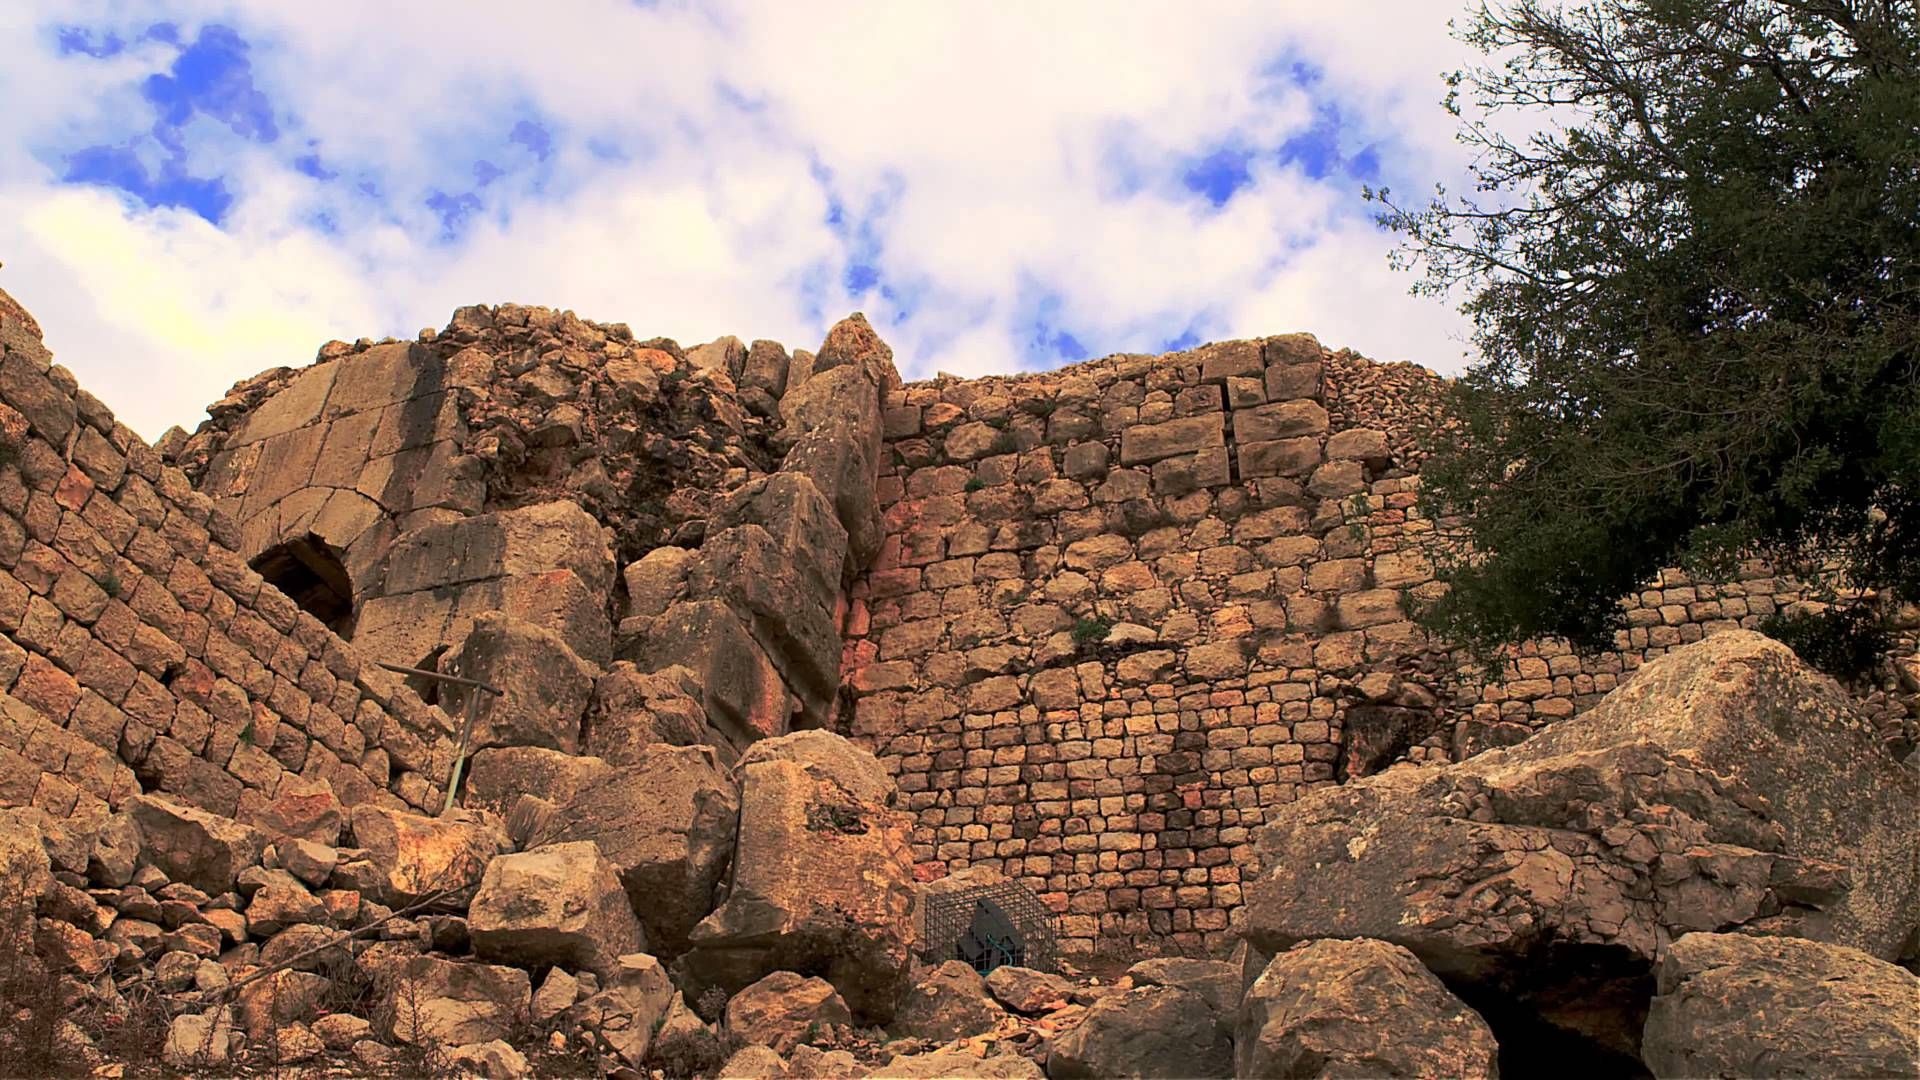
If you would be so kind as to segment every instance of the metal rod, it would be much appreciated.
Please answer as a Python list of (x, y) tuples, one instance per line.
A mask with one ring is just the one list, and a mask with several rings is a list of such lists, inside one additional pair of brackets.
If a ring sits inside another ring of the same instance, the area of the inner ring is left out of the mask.
[(491, 685), (480, 681), (427, 670), (382, 662), (377, 662), (381, 668), (393, 672), (408, 675), (424, 677), (456, 685), (476, 688), (495, 696), (503, 696), (503, 691)]

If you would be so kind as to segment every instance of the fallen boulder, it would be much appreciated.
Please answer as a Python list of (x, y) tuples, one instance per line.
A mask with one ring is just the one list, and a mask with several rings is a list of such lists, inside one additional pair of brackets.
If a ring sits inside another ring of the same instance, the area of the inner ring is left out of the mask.
[(497, 820), (485, 813), (457, 808), (438, 819), (361, 803), (352, 810), (351, 824), (356, 844), (364, 849), (374, 867), (380, 902), (398, 908), (436, 892), (461, 889), (478, 882), (492, 858), (510, 846)]
[(1657, 1077), (1843, 1076), (1920, 1077), (1920, 977), (1855, 949), (1792, 938), (1694, 932), (1679, 939), (1663, 954), (1642, 1043), (1642, 1058)]
[(1174, 987), (1139, 987), (1104, 996), (1090, 1007), (1080, 1024), (1051, 1041), (1045, 1074), (1053, 1080), (1195, 1080), (1233, 1076), (1233, 1048), (1210, 1006), (1199, 995)]
[(262, 831), (161, 796), (143, 795), (127, 800), (126, 808), (141, 831), (143, 858), (168, 876), (169, 880), (193, 886), (211, 895), (231, 890), (240, 871), (258, 863), (269, 839)]
[(1241, 1008), (1235, 1042), (1235, 1077), (1300, 1079), (1347, 1076), (1497, 1078), (1498, 1047), (1485, 1021), (1456, 997), (1406, 949), (1383, 942), (1363, 939), (1309, 941), (1275, 957), (1250, 989)]
[(448, 671), (498, 687), (503, 692), (497, 698), (469, 688), (450, 685), (443, 690), (444, 708), (451, 716), (465, 716), (468, 694), (480, 694), (488, 700), (472, 704), (476, 718), (472, 739), (473, 747), (542, 747), (573, 755), (580, 751), (582, 720), (599, 673), (553, 632), (526, 620), (495, 611), (476, 616), (471, 629), (446, 666)]
[(1171, 986), (1187, 990), (1200, 996), (1216, 1014), (1229, 1031), (1234, 1027), (1242, 993), (1240, 968), (1231, 962), (1179, 957), (1159, 957), (1140, 961), (1128, 969), (1127, 974), (1136, 986)]
[(1041, 1080), (1048, 1075), (1033, 1061), (1017, 1054), (1005, 1053), (983, 1056), (956, 1049), (942, 1049), (930, 1053), (896, 1056), (867, 1075), (873, 1080)]
[(816, 1036), (829, 1024), (851, 1024), (852, 1018), (845, 1002), (829, 983), (815, 977), (804, 977), (789, 971), (779, 971), (765, 977), (731, 997), (726, 1006), (727, 1030), (751, 1043), (766, 1046), (784, 1056), (809, 1037)]
[(713, 985), (732, 993), (776, 970), (821, 971), (863, 1022), (885, 1024), (905, 987), (915, 938), (911, 820), (905, 813), (860, 797), (816, 766), (784, 760), (765, 760), (742, 765), (741, 812), (732, 883), (726, 901), (690, 933), (692, 948), (682, 960), (683, 986), (693, 998)]
[(954, 959), (941, 964), (926, 975), (906, 994), (895, 1013), (892, 1028), (896, 1034), (943, 1043), (991, 1031), (1008, 1014), (989, 994), (985, 980), (972, 966)]
[(620, 956), (643, 951), (646, 941), (613, 867), (590, 841), (546, 846), (531, 852), (498, 856), (488, 866), (468, 911), (467, 924), (474, 952), (479, 958), (533, 968), (556, 966), (609, 974)]
[(1006, 1008), (1022, 1014), (1033, 1015), (1070, 1001), (1074, 985), (1060, 976), (1013, 965), (1001, 965), (990, 972), (984, 979), (987, 990)]
[[(1298, 942), (1322, 937), (1375, 938), (1406, 947), (1487, 1020), (1504, 1044), (1538, 1056), (1519, 1063), (1530, 1071), (1572, 1053), (1635, 1069), (1653, 965), (1668, 942), (1686, 932), (1740, 926), (1785, 933), (1823, 934), (1855, 874), (1830, 862), (1808, 832), (1792, 847), (1767, 798), (1694, 746), (1667, 747), (1657, 728), (1605, 703), (1526, 742), (1437, 769), (1399, 768), (1311, 794), (1274, 810), (1270, 823), (1254, 833), (1254, 863), (1246, 874), (1243, 934), (1260, 964)], [(1822, 702), (1836, 688), (1754, 634), (1726, 644), (1717, 636), (1664, 656), (1635, 675), (1715, 715), (1732, 718), (1734, 691), (1748, 696), (1757, 671), (1789, 702), (1800, 694)], [(1869, 821), (1905, 798), (1904, 781), (1860, 789), (1850, 799)], [(1789, 716), (1759, 710), (1745, 722), (1771, 729)], [(1645, 711), (1658, 710), (1662, 699), (1637, 695)], [(1850, 801), (1836, 792), (1835, 813)]]
[(473, 754), (464, 784), (463, 801), (468, 806), (476, 806), (506, 817), (521, 795), (530, 795), (562, 805), (584, 788), (611, 775), (612, 769), (608, 762), (596, 757), (578, 756), (543, 747), (518, 746), (485, 748)]
[(532, 844), (591, 841), (608, 861), (645, 929), (654, 954), (673, 959), (685, 950), (689, 933), (712, 909), (715, 889), (732, 856), (739, 805), (737, 790), (710, 747), (653, 745), (602, 779), (585, 787), (547, 819), (548, 826), (535, 834)]
[(490, 964), (457, 962), (425, 954), (401, 960), (383, 970), (386, 997), (385, 1012), (389, 1037), (408, 1044), (456, 1046), (505, 1038), (519, 1018), (527, 1014), (531, 999), (530, 977), (525, 970)]

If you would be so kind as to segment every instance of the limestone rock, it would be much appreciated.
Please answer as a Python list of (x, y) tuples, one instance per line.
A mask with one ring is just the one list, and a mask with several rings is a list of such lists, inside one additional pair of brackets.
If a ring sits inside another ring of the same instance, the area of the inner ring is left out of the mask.
[(410, 1044), (464, 1045), (504, 1038), (530, 1006), (531, 988), (528, 973), (522, 969), (479, 963), (461, 963), (433, 956), (416, 956), (394, 964), (385, 980), (391, 1038)]
[[(1823, 861), (1836, 845), (1821, 840), (1810, 800), (1816, 795), (1838, 842), (1851, 835), (1880, 896), (1897, 893), (1904, 869), (1883, 872), (1908, 842), (1888, 833), (1887, 809), (1905, 804), (1917, 775), (1882, 777), (1874, 745), (1855, 746), (1849, 761), (1830, 760), (1814, 734), (1845, 746), (1855, 737), (1831, 683), (1806, 671), (1785, 649), (1752, 635), (1729, 632), (1663, 656), (1589, 714), (1556, 724), (1525, 742), (1440, 769), (1393, 769), (1280, 806), (1254, 838), (1257, 866), (1247, 875), (1244, 935), (1265, 956), (1317, 937), (1372, 937), (1407, 947), (1501, 1032), (1508, 1022), (1537, 1030), (1525, 1043), (1547, 1058), (1578, 1052), (1628, 1069), (1637, 1054), (1649, 975), (1667, 942), (1686, 932), (1731, 927), (1820, 935), (1859, 874)], [(1741, 776), (1774, 785), (1801, 765), (1754, 765), (1759, 757), (1820, 760), (1855, 782), (1849, 791), (1816, 777), (1776, 806)], [(1798, 748), (1780, 741), (1803, 728), (1808, 745)], [(1546, 965), (1540, 956), (1603, 957)], [(1789, 842), (1785, 819), (1798, 816), (1798, 842)], [(1735, 744), (1773, 748), (1732, 752)]]
[(1070, 1000), (1074, 985), (1060, 976), (1014, 965), (1001, 965), (989, 973), (984, 979), (987, 990), (1006, 1008), (1022, 1014), (1035, 1015)]
[(1698, 933), (1682, 936), (1662, 957), (1642, 1043), (1642, 1058), (1657, 1077), (1842, 1076), (1920, 1077), (1920, 977), (1854, 949), (1792, 938)]
[(621, 644), (620, 659), (633, 662), (640, 671), (657, 671), (676, 666), (688, 668), (700, 690), (700, 704), (708, 722), (737, 749), (757, 739), (786, 733), (792, 712), (791, 698), (776, 668), (740, 618), (721, 600), (701, 600), (676, 603), (664, 614), (648, 622), (643, 632)]
[(1192, 1080), (1233, 1076), (1233, 1054), (1230, 1040), (1220, 1029), (1213, 1011), (1199, 995), (1174, 987), (1140, 987), (1112, 994), (1095, 1001), (1080, 1024), (1051, 1042), (1046, 1074), (1054, 1080), (1093, 1080), (1097, 1078), (1160, 1078)]
[(726, 749), (731, 760), (731, 745), (708, 728), (702, 689), (692, 670), (680, 665), (649, 673), (640, 671), (632, 662), (619, 661), (597, 681), (587, 720), (585, 740), (587, 749), (613, 766), (632, 764), (651, 745), (661, 743), (678, 746), (717, 743)]
[(12, 935), (22, 933), (32, 924), (36, 904), (53, 883), (50, 862), (38, 828), (28, 825), (0, 831), (0, 880), (8, 884), (0, 891), (0, 930), (12, 940)]
[(905, 995), (895, 1014), (891, 1029), (898, 1034), (943, 1043), (987, 1032), (1007, 1015), (988, 993), (986, 982), (972, 966), (962, 961), (952, 960), (941, 964), (926, 975)]
[(258, 863), (268, 839), (257, 829), (160, 796), (144, 795), (128, 800), (127, 809), (141, 830), (143, 857), (174, 881), (192, 885), (209, 893), (228, 892), (241, 870)]
[(1345, 1076), (1398, 1076), (1497, 1077), (1498, 1048), (1484, 1020), (1455, 996), (1407, 950), (1384, 942), (1362, 939), (1313, 941), (1276, 956), (1249, 991), (1239, 1016), (1234, 1075), (1240, 1077), (1307, 1078)]
[(742, 754), (737, 767), (742, 768), (757, 762), (779, 760), (796, 762), (816, 774), (829, 778), (860, 800), (884, 806), (892, 805), (897, 795), (897, 785), (884, 766), (873, 755), (842, 736), (822, 729), (808, 729), (754, 743)]
[(683, 960), (690, 994), (715, 984), (732, 992), (777, 969), (822, 971), (865, 1023), (886, 1023), (905, 985), (915, 939), (910, 819), (903, 813), (860, 798), (817, 768), (775, 759), (744, 765), (739, 829), (731, 888), (725, 903), (693, 929), (692, 950)]
[(867, 1075), (874, 1080), (1040, 1080), (1049, 1075), (1030, 1059), (1013, 1053), (1003, 1053), (980, 1057), (961, 1050), (940, 1050), (924, 1054), (896, 1056)]
[(494, 1040), (455, 1047), (446, 1053), (446, 1064), (460, 1075), (476, 1077), (482, 1080), (519, 1080), (533, 1074), (526, 1056), (503, 1040)]
[(472, 747), (542, 747), (573, 755), (580, 750), (582, 721), (599, 671), (581, 659), (556, 633), (522, 619), (500, 613), (486, 613), (475, 618), (470, 632), (446, 666), (446, 670), (493, 685), (504, 692), (496, 698), (474, 689), (449, 685), (442, 691), (446, 713), (464, 717), (469, 694), (489, 699), (477, 703)]
[(609, 974), (619, 956), (640, 951), (645, 947), (641, 929), (613, 868), (591, 841), (549, 845), (533, 851), (496, 857), (488, 866), (469, 909), (468, 920), (474, 952), (480, 958), (531, 967), (554, 965)]
[(223, 1067), (228, 1059), (233, 1033), (231, 1011), (223, 1007), (203, 1014), (185, 1013), (172, 1019), (161, 1055), (167, 1065), (184, 1070)]
[(646, 938), (657, 955), (675, 957), (685, 950), (689, 932), (712, 910), (714, 890), (732, 857), (740, 801), (733, 780), (722, 770), (712, 748), (701, 746), (672, 747), (656, 743), (606, 778), (585, 788), (553, 816), (551, 828), (537, 842), (592, 841), (609, 863), (646, 931)]
[(576, 1025), (594, 1034), (631, 1067), (640, 1068), (648, 1058), (655, 1032), (675, 998), (675, 988), (655, 956), (645, 954), (623, 955), (605, 981), (605, 987), (574, 1006), (565, 1015)]
[(845, 1002), (829, 983), (816, 977), (803, 977), (789, 971), (778, 971), (759, 980), (731, 997), (726, 1006), (727, 1029), (751, 1043), (767, 1046), (783, 1056), (789, 1054), (798, 1044), (832, 1024), (851, 1024), (852, 1018)]
[(250, 811), (244, 808), (242, 815), (246, 822), (275, 838), (287, 836), (331, 846), (337, 845), (345, 817), (344, 809), (332, 788), (326, 782), (289, 775), (283, 777), (271, 801)]
[(1241, 973), (1237, 966), (1230, 962), (1176, 957), (1160, 957), (1141, 961), (1129, 968), (1127, 974), (1136, 986), (1148, 985), (1177, 987), (1194, 993), (1201, 997), (1229, 1028), (1233, 1026), (1241, 998)]
[(505, 816), (521, 795), (530, 795), (563, 805), (582, 790), (612, 774), (610, 763), (600, 758), (574, 755), (551, 749), (528, 746), (485, 748), (473, 754), (464, 784), (463, 802)]
[(313, 1021), (309, 1026), (329, 1050), (340, 1052), (350, 1050), (355, 1043), (368, 1038), (372, 1030), (372, 1024), (364, 1018), (348, 1013), (331, 1013)]
[(844, 365), (851, 365), (861, 370), (875, 386), (883, 390), (900, 387), (901, 380), (894, 366), (892, 351), (867, 321), (862, 313), (855, 312), (835, 324), (829, 331), (813, 361), (812, 369), (813, 375)]
[(396, 908), (413, 902), (435, 891), (461, 888), (479, 881), (493, 857), (508, 846), (497, 820), (475, 811), (457, 809), (438, 819), (364, 804), (355, 807), (350, 818), (355, 840), (378, 870), (377, 882), (380, 901)]
[(750, 1044), (740, 1049), (727, 1059), (717, 1074), (716, 1080), (776, 1080), (789, 1076), (785, 1061), (771, 1048), (756, 1044)]
[(1853, 889), (1831, 906), (1831, 940), (1890, 959), (1920, 924), (1920, 829), (1920, 771), (1902, 766), (1882, 745), (1873, 725), (1838, 684), (1807, 666), (1782, 644), (1751, 631), (1727, 631), (1674, 651), (1650, 664), (1585, 715), (1550, 726), (1519, 752), (1538, 757), (1611, 745), (1627, 738), (1644, 738), (1671, 751), (1695, 753), (1708, 768), (1745, 784), (1768, 801), (1770, 817), (1784, 829), (1787, 851), (1835, 862), (1852, 870)]

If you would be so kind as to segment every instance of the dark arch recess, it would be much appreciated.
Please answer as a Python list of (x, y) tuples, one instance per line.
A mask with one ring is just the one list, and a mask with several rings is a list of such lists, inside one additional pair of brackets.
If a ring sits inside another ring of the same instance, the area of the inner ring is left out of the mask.
[(250, 561), (251, 568), (343, 639), (351, 639), (354, 619), (352, 582), (340, 558), (331, 546), (314, 534), (285, 541), (263, 552)]

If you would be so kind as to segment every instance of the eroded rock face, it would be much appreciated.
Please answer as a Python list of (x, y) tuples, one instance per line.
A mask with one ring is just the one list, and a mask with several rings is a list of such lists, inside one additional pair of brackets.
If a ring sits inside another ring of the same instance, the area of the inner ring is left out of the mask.
[(851, 1024), (852, 1018), (845, 1002), (829, 983), (815, 977), (804, 977), (788, 971), (774, 972), (737, 993), (727, 1002), (726, 1021), (729, 1029), (748, 1042), (768, 1047), (785, 1056), (811, 1034), (816, 1035), (829, 1024)]
[(1657, 1077), (1845, 1076), (1920, 1077), (1920, 977), (1854, 949), (1791, 938), (1699, 933), (1680, 938), (1663, 954), (1642, 1043), (1642, 1058)]
[(1250, 989), (1240, 1010), (1234, 1053), (1236, 1078), (1313, 1078), (1343, 1076), (1496, 1078), (1498, 1048), (1485, 1021), (1457, 998), (1407, 950), (1386, 942), (1323, 940), (1305, 943), (1275, 957)]
[(740, 822), (731, 887), (725, 903), (695, 927), (683, 966), (690, 995), (709, 985), (734, 991), (775, 970), (822, 971), (864, 1022), (885, 1023), (904, 988), (914, 941), (911, 823), (905, 814), (857, 795), (820, 768), (786, 760), (765, 760), (743, 765)]
[[(475, 703), (476, 720), (471, 746), (476, 747), (540, 747), (574, 755), (580, 750), (582, 721), (599, 671), (576, 655), (557, 634), (525, 620), (501, 613), (478, 615), (447, 669), (464, 677), (478, 680), (502, 689), (502, 696)], [(453, 716), (465, 716), (468, 695), (482, 692), (450, 686), (443, 691), (446, 712)]]
[(383, 981), (391, 1004), (388, 1035), (401, 1042), (455, 1046), (506, 1038), (516, 1020), (527, 1013), (531, 1000), (530, 976), (522, 969), (489, 964), (456, 962), (433, 956), (418, 956), (396, 963)]
[(1054, 1080), (1093, 1080), (1097, 1078), (1160, 1078), (1184, 1080), (1233, 1076), (1233, 1047), (1217, 1023), (1215, 1013), (1199, 995), (1175, 987), (1133, 988), (1103, 997), (1090, 1007), (1082, 1023), (1051, 1043), (1046, 1072)]
[(712, 910), (715, 889), (732, 856), (740, 802), (737, 790), (710, 747), (654, 745), (598, 782), (587, 786), (552, 816), (550, 828), (535, 843), (592, 842), (609, 862), (657, 955), (673, 958), (685, 950), (689, 931)]
[[(1504, 1042), (1548, 1059), (1561, 1052), (1611, 1055), (1626, 1068), (1635, 1060), (1654, 963), (1680, 934), (1735, 926), (1812, 935), (1830, 934), (1854, 874), (1823, 860), (1831, 850), (1803, 820), (1797, 848), (1767, 797), (1739, 778), (1743, 770), (1706, 762), (1716, 743), (1633, 711), (1658, 712), (1674, 697), (1726, 729), (1717, 739), (1730, 744), (1744, 726), (1760, 741), (1777, 738), (1789, 714), (1767, 716), (1754, 697), (1757, 678), (1790, 700), (1830, 701), (1831, 683), (1806, 671), (1783, 649), (1754, 635), (1725, 634), (1668, 655), (1642, 671), (1661, 694), (1642, 693), (1576, 718), (1524, 743), (1436, 770), (1398, 769), (1314, 794), (1280, 809), (1254, 839), (1260, 868), (1246, 887), (1245, 939), (1265, 956), (1317, 937), (1371, 937), (1405, 946), (1485, 1016)], [(1826, 812), (1872, 822), (1905, 800), (1910, 781), (1890, 778), (1886, 785), (1835, 791)]]
[(618, 957), (645, 950), (643, 933), (613, 868), (591, 841), (550, 845), (534, 851), (496, 857), (489, 865), (469, 908), (468, 923), (475, 955), (485, 959), (534, 968), (552, 965), (604, 974), (613, 970)]

